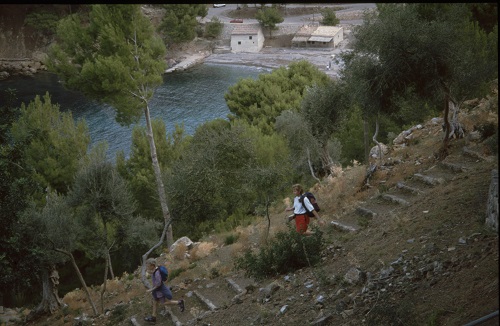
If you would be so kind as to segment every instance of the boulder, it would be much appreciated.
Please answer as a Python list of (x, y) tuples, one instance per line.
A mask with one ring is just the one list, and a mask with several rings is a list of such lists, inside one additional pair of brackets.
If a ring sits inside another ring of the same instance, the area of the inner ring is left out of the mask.
[(175, 241), (172, 245), (170, 249), (170, 252), (173, 252), (180, 244), (184, 244), (185, 245), (187, 249), (191, 249), (193, 245), (193, 243), (188, 237), (184, 236)]

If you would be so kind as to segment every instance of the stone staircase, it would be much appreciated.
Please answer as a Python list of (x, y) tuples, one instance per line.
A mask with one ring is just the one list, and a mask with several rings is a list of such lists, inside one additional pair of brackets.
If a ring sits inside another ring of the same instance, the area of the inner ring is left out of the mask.
[[(405, 209), (413, 205), (421, 205), (423, 213), (427, 208), (421, 200), (422, 195), (429, 190), (446, 184), (452, 182), (458, 177), (464, 176), (472, 169), (474, 169), (474, 165), (484, 161), (488, 161), (492, 157), (484, 157), (479, 153), (467, 147), (463, 147), (460, 154), (450, 155), (444, 160), (421, 169), (420, 171), (399, 181), (394, 185), (366, 200), (358, 202), (356, 207), (352, 210), (344, 212), (343, 216), (356, 216), (363, 219), (376, 220), (386, 216), (396, 215), (399, 210)], [(356, 231), (360, 227), (357, 222), (353, 222), (352, 218), (347, 218), (348, 222), (332, 221), (332, 224), (338, 228), (347, 231)]]
[[(178, 288), (173, 288), (174, 301), (183, 297), (185, 304), (185, 310), (182, 314), (176, 306), (167, 306), (157, 317), (156, 325), (172, 325), (176, 326), (189, 325), (195, 325), (209, 315), (225, 309), (234, 304), (238, 304), (242, 302), (241, 297), (248, 292), (251, 292), (256, 286), (256, 282), (252, 279), (246, 277), (239, 273), (233, 273), (231, 277), (219, 277), (212, 279), (196, 279), (184, 289)], [(149, 325), (150, 323), (146, 322), (139, 318), (133, 318), (132, 324), (137, 325)]]
[[(471, 149), (464, 148), (460, 154), (448, 156), (444, 161), (429, 165), (423, 166), (421, 170), (409, 176), (382, 192), (360, 203), (344, 215), (362, 217), (375, 221), (396, 216), (399, 211), (415, 205), (421, 205), (424, 213), (427, 207), (422, 195), (427, 192), (452, 182), (457, 178), (463, 178), (475, 165), (487, 159)], [(235, 305), (241, 304), (245, 300), (245, 309), (259, 309), (257, 302), (245, 299), (245, 295), (255, 290), (260, 291), (258, 283), (254, 280), (246, 277), (242, 272), (232, 272), (230, 276), (199, 279), (195, 279), (182, 287), (173, 287), (174, 299), (184, 298), (186, 309), (182, 314), (176, 306), (169, 306), (158, 315), (156, 325), (172, 325), (176, 326), (189, 325), (211, 325), (207, 321), (209, 316), (223, 312)], [(348, 221), (331, 221), (332, 226), (347, 232), (357, 232), (361, 226)], [(233, 321), (223, 313), (225, 320), (230, 325), (239, 320), (239, 316), (235, 316)], [(148, 325), (141, 317), (131, 323), (135, 325)]]

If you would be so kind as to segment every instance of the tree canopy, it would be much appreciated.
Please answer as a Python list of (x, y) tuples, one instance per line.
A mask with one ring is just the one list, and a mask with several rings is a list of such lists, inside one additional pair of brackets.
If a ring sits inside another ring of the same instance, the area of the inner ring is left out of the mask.
[(200, 17), (204, 18), (208, 13), (208, 9), (206, 4), (165, 4), (161, 6), (165, 10), (165, 14), (159, 27), (159, 29), (165, 36), (167, 44), (191, 41), (196, 37), (196, 28), (199, 24), (196, 17)]
[(52, 104), (50, 96), (47, 92), (43, 98), (37, 95), (33, 101), (26, 105), (22, 102), (19, 119), (12, 124), (12, 139), (15, 144), (21, 144), (25, 164), (33, 174), (34, 179), (44, 188), (49, 188), (61, 193), (67, 192), (78, 167), (78, 160), (85, 155), (90, 141), (87, 124), (83, 121), (75, 122), (70, 111), (61, 113), (58, 104)]
[(165, 56), (166, 50), (162, 40), (154, 35), (153, 27), (147, 18), (141, 13), (139, 5), (92, 5), (90, 13), (86, 15), (81, 13), (71, 15), (61, 20), (58, 27), (58, 41), (51, 47), (48, 59), (49, 68), (60, 76), (65, 86), (81, 91), (86, 95), (101, 102), (109, 104), (117, 111), (116, 119), (120, 124), (127, 125), (137, 122), (143, 111), (145, 103), (152, 97), (154, 89), (163, 82), (162, 75), (166, 68)]
[(275, 120), (284, 110), (291, 110), (298, 111), (307, 88), (315, 84), (326, 84), (329, 79), (327, 75), (307, 61), (304, 60), (292, 63), (287, 67), (281, 67), (274, 70), (270, 73), (260, 74), (257, 80), (249, 78), (240, 80), (237, 84), (231, 86), (225, 95), (225, 99), (229, 109), (232, 112), (231, 119), (237, 118), (245, 120), (250, 124), (259, 127), (264, 133), (269, 134), (273, 133)]
[(272, 7), (262, 7), (264, 8), (258, 10), (255, 17), (263, 27), (269, 28), (270, 33), (270, 37), (272, 37), (272, 30), (276, 30), (276, 25), (283, 22), (284, 20), (283, 16), (282, 15), (278, 9), (273, 5)]
[(340, 23), (340, 21), (336, 16), (335, 11), (331, 8), (327, 7), (322, 10), (323, 19), (322, 19), (321, 23), (326, 26), (335, 26)]
[[(397, 115), (401, 122), (406, 123), (410, 121), (398, 113), (400, 106), (410, 99), (417, 99), (420, 105), (433, 107), (435, 112), (450, 101), (458, 105), (465, 99), (483, 94), (487, 85), (498, 76), (497, 29), (487, 34), (477, 23), (471, 20), (472, 15), (467, 4), (377, 4), (378, 11), (365, 16), (364, 23), (354, 30), (353, 52), (342, 54), (345, 64), (342, 75), (356, 91), (356, 101), (360, 104), (365, 116), (377, 116), (381, 113), (391, 116)], [(425, 119), (430, 110), (422, 110), (419, 117)], [(411, 119), (415, 119), (419, 115), (411, 114)], [(447, 108), (444, 115), (446, 123), (447, 115)]]

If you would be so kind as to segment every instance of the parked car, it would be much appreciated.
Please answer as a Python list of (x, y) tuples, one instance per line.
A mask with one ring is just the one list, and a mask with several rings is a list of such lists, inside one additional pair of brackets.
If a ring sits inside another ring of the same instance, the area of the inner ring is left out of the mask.
[(243, 19), (233, 19), (229, 21), (231, 22), (229, 23), (243, 23)]
[(217, 8), (224, 7), (227, 5), (225, 4), (213, 4), (213, 8)]

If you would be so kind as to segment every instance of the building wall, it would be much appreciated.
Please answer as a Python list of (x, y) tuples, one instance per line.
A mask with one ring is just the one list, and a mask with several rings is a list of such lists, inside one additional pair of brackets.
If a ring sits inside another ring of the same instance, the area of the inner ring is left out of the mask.
[[(283, 26), (277, 25), (278, 29), (272, 31), (272, 37), (278, 37), (284, 35), (292, 35), (296, 33), (300, 28), (303, 24), (288, 24)], [(219, 45), (223, 46), (225, 45), (230, 46), (231, 42), (231, 34), (236, 24), (224, 23), (223, 30), (219, 41)], [(263, 36), (269, 36), (269, 32), (266, 28), (263, 32)], [(254, 24), (248, 24), (252, 26), (260, 27), (260, 24), (256, 23)]]
[(261, 29), (259, 28), (257, 35), (231, 35), (231, 39), (230, 44), (232, 52), (258, 52), (262, 49), (264, 42), (264, 37)]
[(334, 45), (336, 47), (344, 40), (343, 29), (344, 28), (340, 29), (338, 33), (335, 35), (333, 39)]
[(336, 33), (330, 42), (318, 42), (316, 41), (314, 42), (302, 40), (300, 41), (296, 41), (292, 43), (292, 47), (312, 48), (321, 49), (332, 49), (338, 46), (344, 39), (343, 28)]

